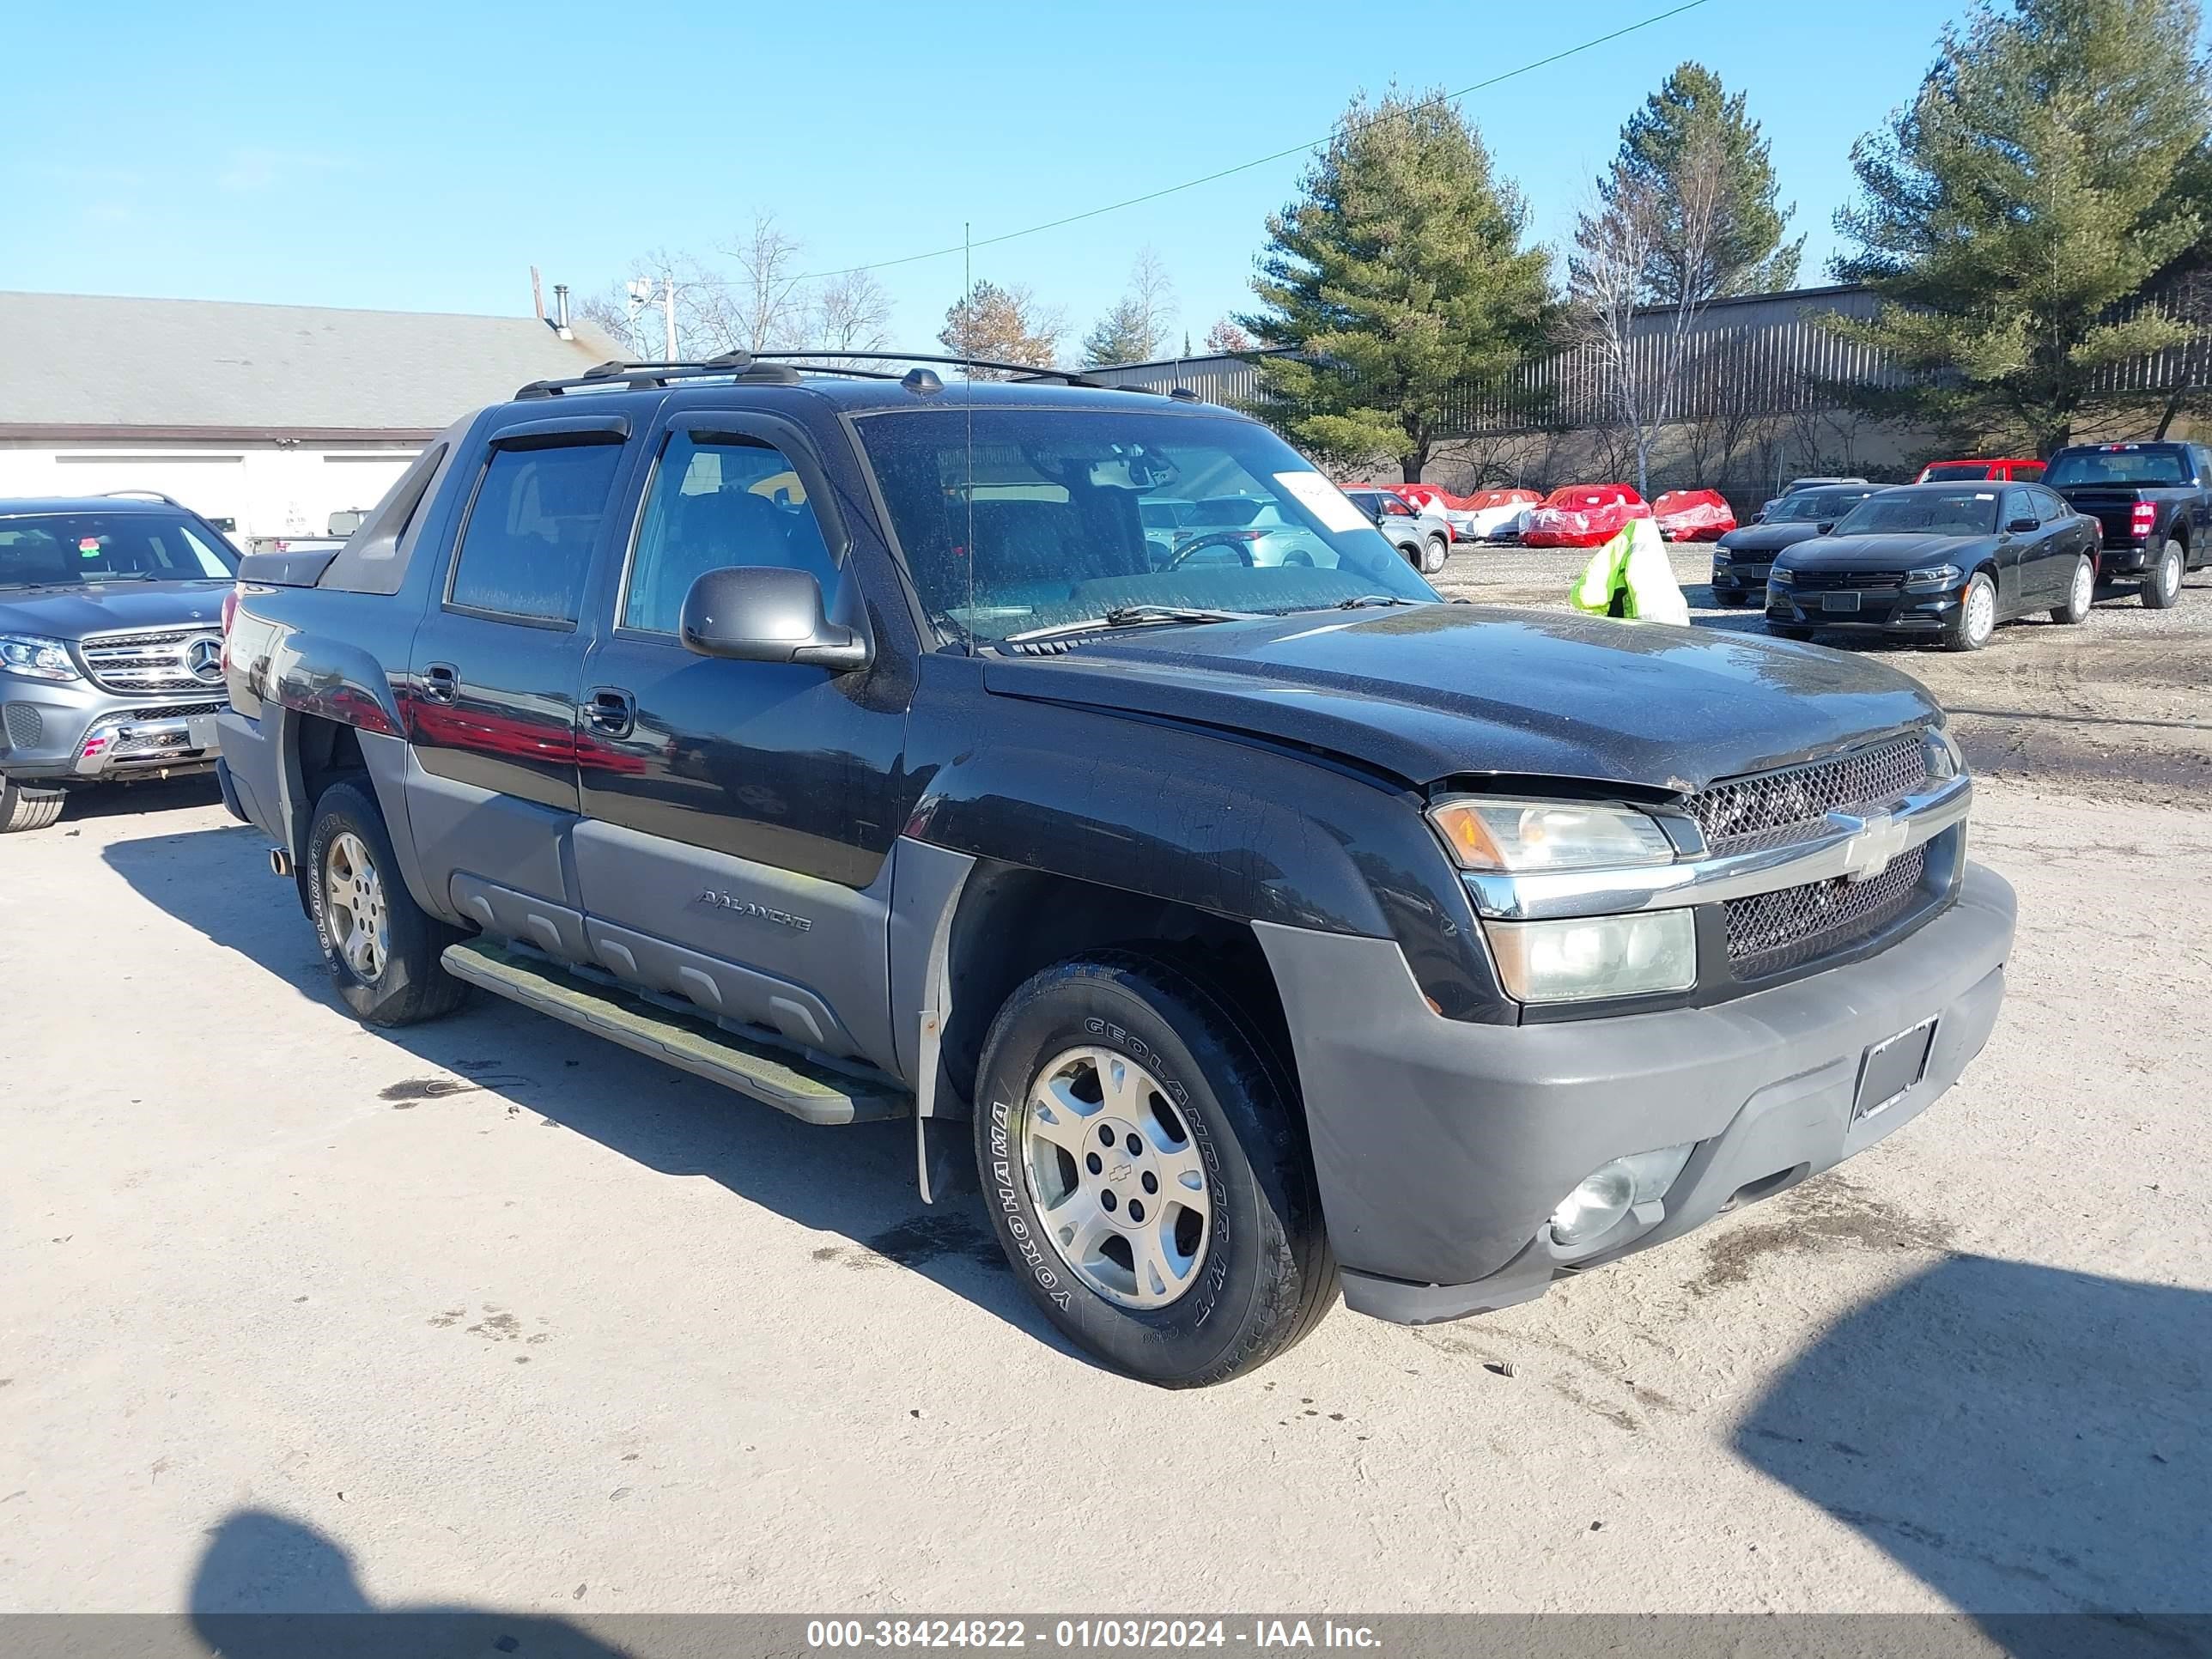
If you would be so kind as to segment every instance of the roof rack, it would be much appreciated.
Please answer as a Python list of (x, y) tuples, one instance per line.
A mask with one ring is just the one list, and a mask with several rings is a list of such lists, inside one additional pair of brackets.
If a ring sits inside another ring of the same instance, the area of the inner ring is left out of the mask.
[(100, 499), (135, 499), (152, 501), (182, 510), (181, 504), (172, 497), (161, 492), (141, 489), (126, 489), (101, 493)]
[(514, 396), (517, 401), (559, 396), (568, 391), (613, 387), (665, 387), (678, 380), (724, 377), (751, 384), (797, 384), (805, 373), (898, 382), (907, 377), (883, 370), (855, 367), (860, 362), (938, 364), (1005, 374), (1018, 381), (1053, 380), (1073, 386), (1126, 391), (1158, 396), (1151, 387), (1113, 386), (1092, 380), (1079, 371), (960, 356), (816, 349), (752, 353), (736, 349), (705, 359), (658, 362), (609, 361), (574, 377), (537, 380), (521, 386)]

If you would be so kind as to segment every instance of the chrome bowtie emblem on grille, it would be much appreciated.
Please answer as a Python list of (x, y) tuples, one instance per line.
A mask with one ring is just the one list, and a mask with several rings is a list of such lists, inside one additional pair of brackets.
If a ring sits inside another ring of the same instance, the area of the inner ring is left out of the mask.
[(1872, 814), (1859, 821), (1863, 828), (1845, 846), (1846, 879), (1860, 883), (1881, 874), (1893, 859), (1905, 850), (1909, 826), (1885, 812)]
[(213, 638), (194, 641), (186, 649), (185, 659), (186, 669), (198, 679), (211, 684), (220, 683), (223, 678), (221, 643)]

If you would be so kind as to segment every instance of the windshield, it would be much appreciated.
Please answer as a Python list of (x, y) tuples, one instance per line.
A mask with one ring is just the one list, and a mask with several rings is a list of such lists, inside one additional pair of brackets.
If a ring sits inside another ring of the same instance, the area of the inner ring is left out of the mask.
[[(1379, 595), (1425, 603), (1437, 597), (1342, 494), (1267, 429), (1246, 421), (1196, 415), (948, 404), (865, 416), (857, 424), (924, 606), (948, 635), (989, 641), (1105, 617), (1107, 611), (1148, 605), (1280, 615)], [(1177, 504), (1172, 516), (1148, 510), (1163, 501)]]
[(1924, 469), (1921, 482), (1960, 482), (1987, 479), (1990, 473), (1990, 464), (1983, 462), (1963, 462), (1942, 465), (1932, 465)]
[(1835, 525), (1836, 536), (1875, 533), (1910, 533), (1970, 536), (1991, 534), (1996, 526), (1997, 492), (1991, 490), (1936, 490), (1910, 489), (1869, 495)]
[(1869, 489), (1815, 489), (1799, 492), (1783, 498), (1766, 516), (1769, 522), (1832, 522), (1840, 519), (1874, 492)]
[(2177, 486), (2188, 483), (2189, 472), (2183, 450), (2178, 446), (2151, 447), (2130, 445), (2105, 449), (2064, 452), (2052, 461), (2042, 482), (2056, 489), (2078, 485), (2110, 484), (2126, 486)]
[(87, 512), (0, 515), (0, 586), (74, 586), (123, 580), (230, 580), (236, 573), (236, 557), (179, 520), (159, 514)]

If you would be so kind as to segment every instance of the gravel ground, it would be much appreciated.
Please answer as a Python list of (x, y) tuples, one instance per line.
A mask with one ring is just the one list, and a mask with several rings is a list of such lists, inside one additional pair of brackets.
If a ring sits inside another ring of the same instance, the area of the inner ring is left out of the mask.
[[(1983, 775), (2135, 800), (2212, 805), (2212, 568), (2190, 574), (2179, 604), (2162, 612), (2144, 609), (2131, 588), (2110, 590), (2081, 627), (2060, 627), (2042, 616), (2002, 627), (1982, 653), (1954, 653), (1933, 646), (1853, 643), (1834, 632), (1819, 636), (1822, 643), (1871, 653), (1922, 681), (1947, 707), (1973, 769)], [(1455, 552), (1436, 585), (1447, 594), (1486, 603), (1561, 607), (1587, 553), (1516, 548)], [(1757, 611), (1722, 609), (1712, 601), (1710, 545), (1679, 544), (1670, 548), (1671, 562), (1698, 626), (1760, 634), (1764, 626)]]
[[(1893, 653), (1954, 704), (1984, 766), (1975, 848), (2018, 886), (2022, 919), (2007, 1008), (1988, 1050), (1945, 1100), (1843, 1170), (1503, 1315), (1419, 1331), (1335, 1313), (1309, 1342), (1253, 1378), (1198, 1395), (1163, 1395), (1106, 1375), (1057, 1344), (1030, 1312), (970, 1202), (929, 1212), (913, 1198), (911, 1139), (896, 1125), (816, 1130), (502, 1003), (404, 1033), (367, 1031), (334, 1002), (291, 890), (198, 782), (112, 793), (0, 853), (0, 1611), (330, 1609), (455, 1605), (581, 1620), (622, 1611), (1735, 1610), (2202, 1610), (2212, 1547), (2205, 1368), (2212, 1350), (2212, 1194), (2202, 1172), (2212, 929), (2202, 696), (2185, 687), (2212, 623), (2201, 579), (2175, 612), (2103, 605), (2085, 629), (2010, 629), (1981, 656)], [(1572, 558), (1515, 552), (1456, 560), (1447, 585), (1480, 598), (1557, 603)], [(2093, 740), (2058, 721), (2069, 708), (2118, 721)]]

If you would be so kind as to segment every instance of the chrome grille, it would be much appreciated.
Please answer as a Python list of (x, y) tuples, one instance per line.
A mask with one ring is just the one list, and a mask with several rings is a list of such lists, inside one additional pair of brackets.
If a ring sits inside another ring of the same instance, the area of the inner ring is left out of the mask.
[(1819, 824), (1832, 811), (1887, 808), (1927, 782), (1926, 755), (1921, 737), (1916, 734), (1826, 759), (1718, 784), (1691, 797), (1686, 805), (1715, 852), (1736, 852), (1762, 842), (1789, 839), (1789, 833)]
[(127, 718), (136, 720), (145, 720), (185, 718), (190, 716), (218, 713), (225, 706), (220, 700), (137, 708), (129, 711)]
[(1881, 873), (1861, 882), (1836, 878), (1730, 901), (1726, 905), (1728, 955), (1737, 978), (1750, 978), (1783, 972), (1877, 933), (1913, 908), (1925, 867), (1925, 848), (1916, 848), (1892, 862)]
[(219, 648), (222, 635), (214, 627), (191, 627), (97, 635), (85, 638), (79, 647), (86, 667), (94, 682), (106, 690), (120, 693), (204, 690), (221, 684), (220, 678), (210, 679), (195, 675), (188, 665), (188, 653), (199, 641), (211, 641)]
[(33, 748), (40, 743), (43, 736), (43, 719), (39, 707), (28, 703), (11, 702), (4, 705), (4, 726), (9, 745), (20, 749)]
[(1797, 592), (1818, 592), (1837, 590), (1887, 590), (1903, 587), (1905, 574), (1901, 571), (1866, 572), (1845, 570), (1794, 569), (1792, 586)]

